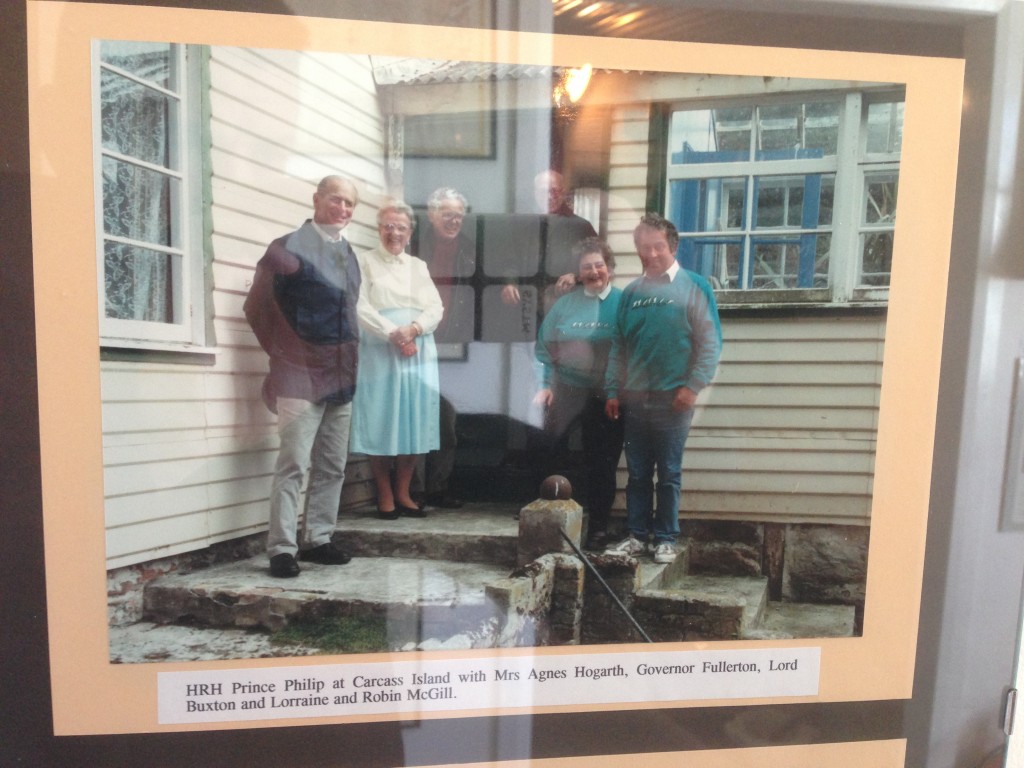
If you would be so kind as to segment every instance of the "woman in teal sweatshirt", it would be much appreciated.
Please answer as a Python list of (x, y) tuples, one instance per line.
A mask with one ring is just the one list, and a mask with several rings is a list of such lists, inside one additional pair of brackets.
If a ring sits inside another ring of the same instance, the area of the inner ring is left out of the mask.
[[(600, 238), (592, 237), (580, 241), (573, 249), (580, 286), (558, 299), (545, 318), (539, 332), (535, 352), (539, 368), (539, 390), (533, 402), (545, 408), (543, 449), (539, 465), (542, 477), (555, 472), (567, 475), (574, 486), (574, 497), (583, 505), (588, 517), (587, 547), (599, 548), (606, 542), (608, 520), (616, 489), (616, 472), (622, 449), (623, 434), (622, 423), (605, 417), (605, 370), (614, 335), (621, 291), (610, 284), (615, 263), (610, 248)], [(567, 468), (569, 438), (577, 425), (582, 430), (582, 466), (579, 470)]]

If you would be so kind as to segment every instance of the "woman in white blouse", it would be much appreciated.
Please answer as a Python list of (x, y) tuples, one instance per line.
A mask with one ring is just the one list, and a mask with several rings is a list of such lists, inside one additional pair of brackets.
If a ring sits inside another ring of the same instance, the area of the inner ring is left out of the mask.
[(369, 455), (377, 491), (378, 517), (393, 520), (404, 516), (423, 517), (425, 511), (410, 497), (410, 485), (417, 456), (439, 447), (439, 399), (437, 354), (432, 334), (443, 316), (442, 302), (423, 261), (404, 252), (413, 231), (413, 211), (405, 202), (391, 201), (382, 206), (377, 215), (381, 246), (357, 256), (361, 271), (361, 286), (356, 309), (361, 330), (359, 363), (352, 421), (352, 451)]

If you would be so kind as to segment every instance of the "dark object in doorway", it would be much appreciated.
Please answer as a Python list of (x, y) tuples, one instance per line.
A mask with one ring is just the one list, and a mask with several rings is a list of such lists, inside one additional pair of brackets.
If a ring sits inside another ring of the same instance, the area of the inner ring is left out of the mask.
[(456, 458), (450, 484), (463, 500), (525, 504), (536, 499), (539, 475), (535, 464), (543, 435), (540, 429), (521, 421), (497, 413), (459, 413), (456, 424), (457, 440)]

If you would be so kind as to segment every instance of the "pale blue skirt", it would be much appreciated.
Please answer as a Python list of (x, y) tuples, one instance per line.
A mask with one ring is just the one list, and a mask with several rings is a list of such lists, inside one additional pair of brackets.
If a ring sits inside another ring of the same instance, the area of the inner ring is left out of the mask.
[[(439, 383), (436, 347), (432, 333), (416, 337), (417, 354), (406, 358), (388, 341), (361, 331), (356, 391), (353, 403), (350, 450), (357, 453), (382, 456), (424, 454), (439, 447)], [(399, 325), (409, 323), (421, 313), (413, 308), (384, 309), (381, 314)]]

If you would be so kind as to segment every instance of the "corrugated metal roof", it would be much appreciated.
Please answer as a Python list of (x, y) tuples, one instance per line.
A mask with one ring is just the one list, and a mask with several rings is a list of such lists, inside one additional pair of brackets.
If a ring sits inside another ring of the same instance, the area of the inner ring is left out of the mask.
[(454, 83), (520, 79), (547, 78), (561, 74), (565, 68), (545, 65), (458, 61), (436, 61), (420, 59), (405, 59), (373, 57), (374, 76), (378, 85)]

